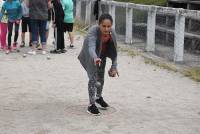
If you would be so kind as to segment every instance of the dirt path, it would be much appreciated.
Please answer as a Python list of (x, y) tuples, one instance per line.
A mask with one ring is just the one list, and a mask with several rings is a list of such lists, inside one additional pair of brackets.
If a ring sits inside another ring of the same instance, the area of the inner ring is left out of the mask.
[[(200, 84), (193, 81), (178, 73), (170, 72), (151, 65), (145, 64), (143, 58), (139, 57), (132, 58), (121, 52), (118, 59), (120, 77), (112, 79), (106, 74), (105, 78), (104, 97), (112, 107), (106, 111), (102, 111), (102, 116), (95, 117), (88, 114), (86, 110), (88, 104), (87, 83), (87, 77), (77, 58), (79, 52), (83, 41), (83, 37), (76, 34), (75, 49), (71, 49), (67, 48), (68, 52), (64, 54), (52, 54), (42, 55), (40, 53), (34, 56), (27, 55), (24, 59), (23, 54), (28, 51), (28, 47), (22, 49), (20, 53), (12, 53), (9, 55), (0, 52), (0, 134), (200, 134)], [(50, 34), (49, 45), (52, 41), (52, 35)], [(52, 49), (52, 46), (48, 45), (48, 50)], [(107, 65), (107, 70), (110, 66), (110, 61)], [(50, 55), (51, 59), (46, 59)]]

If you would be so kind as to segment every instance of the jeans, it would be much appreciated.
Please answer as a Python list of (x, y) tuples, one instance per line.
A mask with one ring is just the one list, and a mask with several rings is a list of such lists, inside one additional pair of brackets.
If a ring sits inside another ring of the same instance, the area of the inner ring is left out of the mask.
[(31, 19), (31, 23), (32, 41), (33, 45), (36, 45), (38, 42), (38, 37), (40, 34), (40, 38), (42, 45), (46, 45), (46, 26), (47, 20), (39, 20)]

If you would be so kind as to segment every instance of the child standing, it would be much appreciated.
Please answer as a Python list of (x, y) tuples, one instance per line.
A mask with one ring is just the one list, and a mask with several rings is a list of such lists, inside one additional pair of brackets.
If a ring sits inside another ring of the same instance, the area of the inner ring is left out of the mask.
[(63, 0), (61, 1), (62, 3), (63, 8), (64, 12), (64, 16), (65, 14), (64, 19), (64, 32), (68, 32), (69, 37), (70, 41), (70, 48), (73, 48), (74, 46), (74, 41), (73, 26), (74, 22), (73, 9), (74, 5), (73, 7), (73, 1), (71, 0)]
[(22, 32), (21, 37), (22, 41), (20, 47), (25, 47), (25, 34), (29, 29), (29, 47), (31, 43), (31, 29), (30, 24), (29, 9), (29, 0), (24, 0), (21, 5), (22, 7), (22, 24), (21, 22), (22, 28)]
[(19, 27), (21, 16), (21, 5), (19, 1), (20, 0), (5, 0), (7, 1), (3, 4), (1, 12), (2, 14), (6, 14), (4, 13), (7, 12), (8, 18), (8, 48), (6, 52), (7, 54), (11, 52), (11, 41), (12, 35), (13, 25), (15, 25), (15, 34), (14, 38), (13, 49), (16, 50), (17, 48), (17, 43), (18, 35)]
[[(6, 42), (7, 30), (7, 26), (8, 18), (6, 14), (8, 13), (5, 13), (2, 17), (0, 24), (0, 30), (1, 28), (0, 35), (1, 49), (4, 50), (6, 50)], [(0, 0), (0, 10), (1, 10), (3, 5), (5, 1), (6, 0)]]

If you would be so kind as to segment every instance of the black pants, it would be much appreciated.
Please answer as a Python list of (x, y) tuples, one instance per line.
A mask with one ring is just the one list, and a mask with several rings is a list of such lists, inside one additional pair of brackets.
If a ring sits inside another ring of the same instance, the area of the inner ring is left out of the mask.
[(61, 24), (57, 24), (55, 29), (55, 33), (56, 47), (57, 50), (62, 49), (66, 48), (65, 47), (64, 40), (64, 35), (63, 24), (59, 23)]
[(13, 28), (13, 23), (15, 26), (15, 31), (14, 42), (16, 42), (18, 38), (19, 24), (18, 24), (14, 22), (8, 22), (8, 47), (12, 46), (11, 45), (12, 32)]

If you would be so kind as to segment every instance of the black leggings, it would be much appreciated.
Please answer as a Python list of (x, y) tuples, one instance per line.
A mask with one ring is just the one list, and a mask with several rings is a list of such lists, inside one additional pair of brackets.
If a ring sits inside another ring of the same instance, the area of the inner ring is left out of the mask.
[(15, 31), (14, 42), (16, 42), (18, 38), (19, 24), (18, 24), (15, 22), (8, 22), (8, 47), (12, 46), (11, 45), (12, 32), (13, 28), (13, 24), (15, 24)]

